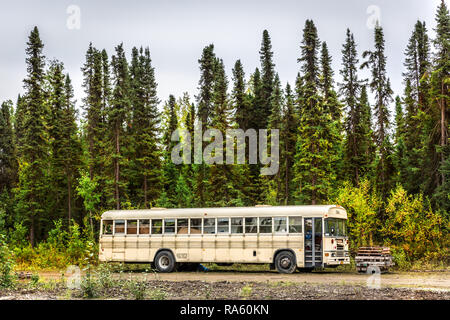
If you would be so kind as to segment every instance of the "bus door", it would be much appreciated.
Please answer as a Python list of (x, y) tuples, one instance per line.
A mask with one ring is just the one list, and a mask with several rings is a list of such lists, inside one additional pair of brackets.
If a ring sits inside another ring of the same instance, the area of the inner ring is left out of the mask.
[(323, 266), (322, 251), (323, 246), (322, 243), (323, 234), (322, 227), (322, 218), (304, 218), (304, 235), (305, 255), (304, 259), (305, 263), (305, 267), (319, 267)]

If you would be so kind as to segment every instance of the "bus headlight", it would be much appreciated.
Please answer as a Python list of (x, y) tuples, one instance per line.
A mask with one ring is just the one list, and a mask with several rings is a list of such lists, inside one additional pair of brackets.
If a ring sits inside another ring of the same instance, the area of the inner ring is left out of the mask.
[(335, 252), (331, 253), (331, 257), (335, 257), (335, 253), (333, 253)]
[(349, 252), (345, 252), (345, 257), (348, 257), (349, 256)]

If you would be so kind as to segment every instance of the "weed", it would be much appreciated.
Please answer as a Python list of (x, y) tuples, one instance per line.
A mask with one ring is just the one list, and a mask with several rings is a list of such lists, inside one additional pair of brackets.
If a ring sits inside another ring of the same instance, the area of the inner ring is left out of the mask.
[(147, 288), (146, 286), (146, 282), (137, 280), (129, 280), (127, 286), (128, 288), (135, 300), (143, 300), (145, 297)]
[(83, 275), (80, 285), (80, 287), (84, 297), (90, 299), (97, 297), (98, 293), (98, 291), (97, 284), (95, 280), (92, 276), (90, 272), (88, 272), (84, 277)]
[(160, 289), (153, 289), (155, 290), (151, 290), (149, 295), (150, 299), (155, 300), (165, 300), (167, 296), (166, 292)]
[(252, 291), (253, 289), (251, 285), (244, 285), (246, 286), (242, 287), (241, 292), (241, 297), (246, 298), (250, 297), (252, 295)]

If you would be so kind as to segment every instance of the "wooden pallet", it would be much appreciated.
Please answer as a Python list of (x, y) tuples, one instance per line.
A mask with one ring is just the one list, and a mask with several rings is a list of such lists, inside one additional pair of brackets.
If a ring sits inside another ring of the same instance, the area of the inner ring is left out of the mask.
[(378, 267), (382, 272), (387, 270), (394, 264), (392, 260), (392, 256), (391, 256), (389, 247), (360, 247), (357, 251), (355, 259), (356, 265), (358, 272), (365, 272), (370, 267)]

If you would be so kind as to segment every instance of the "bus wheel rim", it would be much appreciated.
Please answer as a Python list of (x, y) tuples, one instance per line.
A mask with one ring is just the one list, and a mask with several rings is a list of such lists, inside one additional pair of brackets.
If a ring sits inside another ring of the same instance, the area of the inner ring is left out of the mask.
[(282, 267), (286, 269), (290, 267), (291, 263), (290, 259), (287, 257), (285, 257), (281, 259), (280, 263)]
[(160, 266), (165, 269), (169, 267), (170, 262), (168, 257), (166, 256), (162, 256), (159, 261)]

